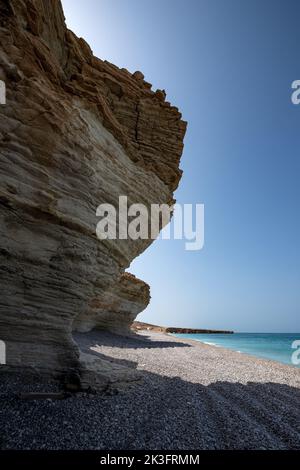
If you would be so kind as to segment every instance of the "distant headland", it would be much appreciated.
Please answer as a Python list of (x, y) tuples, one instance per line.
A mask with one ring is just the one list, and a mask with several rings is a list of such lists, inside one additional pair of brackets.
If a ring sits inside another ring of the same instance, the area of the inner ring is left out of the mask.
[(136, 331), (143, 330), (148, 330), (158, 332), (167, 333), (200, 334), (233, 334), (235, 331), (226, 330), (222, 330), (200, 329), (191, 328), (169, 327), (165, 327), (151, 324), (138, 321), (134, 321), (131, 328)]

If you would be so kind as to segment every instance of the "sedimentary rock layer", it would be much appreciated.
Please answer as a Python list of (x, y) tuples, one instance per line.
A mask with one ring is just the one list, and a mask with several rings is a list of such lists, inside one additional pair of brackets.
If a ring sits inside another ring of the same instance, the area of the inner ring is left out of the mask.
[[(95, 231), (97, 222), (96, 209), (100, 203), (110, 203), (117, 207), (119, 195), (127, 195), (129, 204), (173, 203), (173, 195), (181, 176), (179, 165), (186, 125), (177, 109), (166, 102), (164, 90), (153, 91), (140, 72), (130, 73), (94, 56), (87, 43), (66, 28), (60, 0), (2, 0), (0, 6), (0, 79), (5, 82), (7, 91), (6, 104), (0, 106), (0, 283), (0, 338), (7, 344), (7, 369), (34, 370), (46, 374), (74, 376), (84, 383), (90, 358), (83, 358), (72, 338), (73, 327), (83, 332), (94, 327), (111, 329), (119, 332), (126, 331), (131, 321), (150, 302), (148, 285), (123, 272), (134, 258), (144, 251), (153, 240), (98, 240)], [(101, 383), (113, 376), (127, 376), (125, 371), (111, 371), (111, 366), (101, 361)]]
[(126, 272), (121, 275), (118, 282), (114, 283), (108, 288), (102, 292), (89, 304), (89, 308), (80, 315), (74, 320), (73, 329), (79, 332), (87, 332), (94, 328), (106, 329), (119, 334), (130, 333), (130, 326), (136, 317), (148, 304), (150, 300), (150, 290), (147, 284), (131, 274)]

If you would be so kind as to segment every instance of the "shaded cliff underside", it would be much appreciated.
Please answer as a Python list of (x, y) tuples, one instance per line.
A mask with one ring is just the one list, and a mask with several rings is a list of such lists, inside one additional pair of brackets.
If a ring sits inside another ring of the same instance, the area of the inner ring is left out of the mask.
[(96, 209), (100, 203), (110, 203), (117, 207), (119, 195), (128, 195), (128, 204), (139, 202), (149, 207), (151, 203), (172, 203), (173, 195), (181, 176), (179, 165), (186, 125), (177, 109), (166, 102), (164, 90), (153, 91), (140, 72), (130, 73), (94, 56), (86, 42), (67, 29), (59, 0), (2, 0), (0, 6), (0, 79), (5, 81), (7, 90), (7, 104), (0, 106), (0, 171), (1, 177), (0, 200), (0, 339), (7, 343), (7, 365), (0, 370), (32, 371), (60, 376), (77, 383), (102, 386), (109, 380), (130, 380), (130, 373), (125, 369), (81, 354), (72, 338), (72, 329), (84, 332), (92, 328), (105, 328), (121, 333), (127, 331), (134, 318), (149, 302), (149, 287), (143, 282), (124, 272), (134, 258), (146, 249), (152, 240), (97, 240), (95, 232), (97, 222)]

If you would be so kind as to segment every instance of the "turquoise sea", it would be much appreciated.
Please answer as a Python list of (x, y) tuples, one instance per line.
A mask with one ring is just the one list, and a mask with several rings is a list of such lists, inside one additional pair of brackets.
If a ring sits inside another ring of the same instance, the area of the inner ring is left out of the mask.
[[(245, 353), (262, 358), (271, 359), (283, 363), (300, 367), (300, 364), (292, 363), (292, 355), (300, 360), (300, 333), (235, 333), (233, 334), (173, 334), (177, 337), (195, 340), (211, 345), (224, 347), (241, 353)], [(298, 340), (298, 344), (296, 348), (292, 348), (293, 342)]]

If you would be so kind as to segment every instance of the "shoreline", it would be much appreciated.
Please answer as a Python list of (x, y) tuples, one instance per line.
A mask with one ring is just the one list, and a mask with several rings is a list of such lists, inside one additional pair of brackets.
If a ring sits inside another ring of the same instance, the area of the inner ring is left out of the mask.
[(300, 371), (293, 367), (201, 343), (197, 341), (177, 338), (170, 334), (147, 332), (122, 336), (102, 331), (92, 331), (86, 334), (78, 333), (73, 336), (82, 351), (130, 369), (136, 369), (141, 379), (124, 387), (117, 384), (105, 393), (92, 394), (80, 393), (63, 400), (19, 400), (16, 393), (54, 389), (54, 385), (32, 382), (16, 378), (3, 378), (0, 384), (0, 418), (2, 424), (1, 449), (82, 449), (115, 450), (256, 449), (300, 449)]
[(226, 351), (230, 351), (236, 353), (244, 355), (250, 358), (260, 359), (261, 360), (271, 362), (295, 369), (300, 371), (300, 370), (299, 366), (292, 364), (288, 364), (275, 359), (270, 358), (256, 355), (256, 354), (242, 351), (230, 348), (225, 347), (225, 346), (207, 342), (197, 339), (189, 338), (181, 338), (172, 333), (165, 333), (168, 335), (175, 338), (180, 340), (180, 339), (188, 341), (192, 341), (196, 343), (200, 343), (203, 345), (209, 346), (222, 349)]

